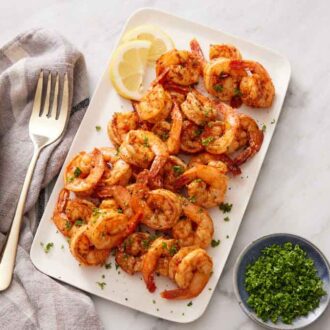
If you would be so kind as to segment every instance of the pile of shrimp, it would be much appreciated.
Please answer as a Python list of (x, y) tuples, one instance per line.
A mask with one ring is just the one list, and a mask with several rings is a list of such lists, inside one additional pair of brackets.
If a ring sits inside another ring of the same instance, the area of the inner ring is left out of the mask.
[[(210, 245), (214, 232), (213, 222), (207, 210), (224, 202), (230, 176), (241, 173), (240, 166), (258, 152), (263, 140), (263, 133), (253, 118), (236, 110), (233, 105), (242, 103), (254, 107), (270, 107), (274, 94), (274, 87), (266, 70), (257, 62), (243, 60), (239, 51), (232, 45), (210, 45), (210, 62), (205, 60), (197, 41), (193, 39), (190, 51), (174, 49), (162, 55), (156, 62), (156, 78), (149, 89), (140, 101), (132, 103), (133, 111), (114, 114), (108, 125), (108, 135), (114, 147), (99, 147), (90, 152), (82, 151), (67, 164), (64, 175), (64, 187), (59, 195), (52, 219), (59, 231), (69, 239), (70, 251), (82, 266), (104, 265), (112, 250), (117, 264), (130, 275), (141, 273), (148, 290), (153, 293), (156, 288), (154, 274), (168, 277), (178, 286), (174, 289), (162, 291), (161, 296), (166, 299), (189, 299), (197, 296), (202, 292), (212, 273), (213, 262), (206, 250)], [(205, 89), (210, 95), (205, 95), (195, 88), (201, 77), (204, 82)], [(178, 157), (179, 152), (193, 155), (188, 163)]]

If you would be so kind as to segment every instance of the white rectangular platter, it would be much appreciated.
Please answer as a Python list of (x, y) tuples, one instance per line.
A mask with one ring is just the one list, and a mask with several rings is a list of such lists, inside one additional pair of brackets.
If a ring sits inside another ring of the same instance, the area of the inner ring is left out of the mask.
[[(215, 231), (214, 239), (220, 239), (221, 243), (216, 249), (211, 247), (207, 250), (214, 260), (214, 272), (203, 292), (193, 300), (192, 306), (187, 307), (188, 301), (168, 301), (160, 297), (160, 292), (167, 288), (172, 288), (176, 286), (166, 278), (156, 277), (157, 291), (152, 294), (148, 292), (140, 275), (131, 276), (115, 268), (114, 257), (110, 257), (108, 262), (112, 263), (111, 270), (104, 267), (80, 267), (69, 251), (67, 240), (57, 230), (51, 219), (54, 206), (59, 192), (63, 186), (63, 167), (57, 181), (39, 226), (30, 252), (33, 263), (39, 270), (48, 275), (93, 294), (157, 317), (183, 323), (193, 321), (203, 314), (211, 298), (220, 277), (233, 244), (268, 148), (280, 113), (287, 89), (290, 76), (290, 65), (286, 58), (270, 50), (233, 36), (177, 17), (154, 9), (143, 9), (134, 13), (128, 20), (123, 29), (121, 36), (127, 31), (141, 24), (154, 24), (158, 26), (171, 36), (178, 49), (189, 49), (189, 42), (193, 37), (198, 39), (206, 55), (210, 43), (229, 43), (238, 47), (242, 53), (244, 58), (256, 60), (263, 64), (269, 72), (275, 85), (276, 95), (272, 108), (265, 110), (252, 110), (242, 106), (240, 111), (250, 114), (257, 120), (260, 126), (266, 125), (264, 141), (259, 153), (255, 156), (242, 167), (242, 175), (231, 179), (226, 197), (226, 201), (233, 204), (231, 212), (225, 215), (217, 208), (209, 210), (214, 222)], [(65, 164), (78, 152), (84, 150), (91, 150), (96, 146), (106, 146), (110, 144), (106, 131), (106, 125), (114, 112), (131, 110), (130, 103), (119, 97), (111, 84), (107, 66), (95, 92), (88, 109), (77, 133), (66, 159)], [(47, 255), (41, 246), (41, 242), (45, 244), (52, 241), (55, 245)], [(106, 282), (103, 291), (95, 282)], [(98, 132), (95, 128), (98, 124), (103, 128)], [(230, 221), (223, 221), (228, 214)]]

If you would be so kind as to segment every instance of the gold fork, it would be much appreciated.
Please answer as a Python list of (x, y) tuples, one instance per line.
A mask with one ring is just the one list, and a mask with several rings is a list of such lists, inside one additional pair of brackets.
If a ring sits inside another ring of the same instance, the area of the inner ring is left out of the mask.
[[(47, 86), (43, 89), (43, 84), (44, 78), (47, 74), (41, 71), (38, 81), (36, 91), (33, 107), (29, 123), (29, 134), (34, 146), (34, 151), (23, 185), (12, 224), (0, 257), (0, 291), (6, 290), (9, 286), (12, 279), (15, 262), (21, 224), (23, 217), (25, 203), (31, 180), (36, 163), (41, 150), (46, 146), (61, 138), (65, 128), (68, 117), (69, 109), (69, 95), (68, 76), (65, 72), (62, 91), (61, 93), (59, 92), (60, 80), (60, 75), (55, 72), (55, 83), (52, 89), (52, 72), (48, 73)], [(58, 110), (58, 104), (62, 93), (62, 102)], [(42, 97), (45, 93), (45, 98), (42, 107)], [(51, 93), (53, 96), (53, 101), (51, 105)]]

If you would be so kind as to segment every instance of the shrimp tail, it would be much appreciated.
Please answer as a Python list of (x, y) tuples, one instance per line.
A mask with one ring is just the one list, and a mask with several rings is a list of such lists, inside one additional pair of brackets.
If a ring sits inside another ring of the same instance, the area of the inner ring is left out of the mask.
[(154, 277), (153, 273), (151, 274), (149, 274), (149, 275), (146, 282), (147, 289), (152, 293), (155, 292), (156, 288), (156, 286), (154, 281)]
[(174, 189), (179, 189), (185, 185), (192, 181), (191, 177), (187, 175), (183, 175), (185, 174), (182, 175), (176, 179), (175, 183), (174, 184)]
[(154, 160), (150, 169), (150, 171), (149, 173), (151, 178), (153, 178), (157, 176), (160, 171), (164, 166), (168, 158), (168, 155), (157, 155), (154, 159)]
[(126, 233), (125, 238), (136, 230), (136, 228), (140, 222), (143, 217), (143, 212), (144, 211), (140, 210), (134, 214), (129, 221), (129, 224)]
[(230, 157), (225, 154), (220, 154), (222, 155), (218, 155), (218, 159), (227, 165), (229, 171), (235, 176), (241, 174), (241, 170), (238, 163), (230, 158)]
[(190, 293), (188, 289), (178, 288), (179, 289), (170, 290), (166, 290), (162, 292), (161, 293), (162, 298), (169, 299), (169, 300), (176, 299), (188, 299), (191, 297)]
[(155, 85), (159, 84), (163, 85), (166, 81), (166, 77), (169, 72), (170, 72), (170, 68), (169, 67), (165, 69), (152, 81), (151, 86), (155, 86)]
[(192, 53), (196, 55), (199, 59), (199, 60), (203, 65), (205, 62), (205, 58), (199, 43), (198, 42), (195, 38), (190, 41), (190, 46)]

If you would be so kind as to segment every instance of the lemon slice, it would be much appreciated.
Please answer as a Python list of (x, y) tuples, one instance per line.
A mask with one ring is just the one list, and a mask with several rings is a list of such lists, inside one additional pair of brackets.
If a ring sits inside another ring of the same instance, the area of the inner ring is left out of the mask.
[(152, 42), (151, 47), (148, 56), (148, 62), (151, 64), (155, 62), (162, 54), (174, 48), (174, 44), (171, 38), (167, 34), (157, 27), (152, 25), (141, 25), (126, 33), (121, 41), (126, 42), (132, 40), (146, 40)]
[(142, 97), (143, 91), (143, 80), (147, 64), (147, 58), (151, 45), (151, 41), (141, 40), (133, 40), (125, 43), (119, 46), (114, 53), (110, 65), (110, 77), (113, 84), (118, 93), (122, 96), (129, 99), (138, 100)]

